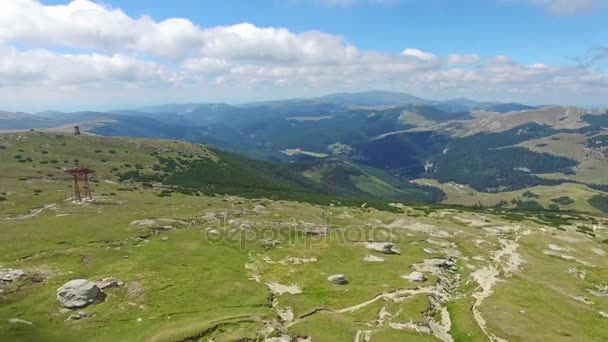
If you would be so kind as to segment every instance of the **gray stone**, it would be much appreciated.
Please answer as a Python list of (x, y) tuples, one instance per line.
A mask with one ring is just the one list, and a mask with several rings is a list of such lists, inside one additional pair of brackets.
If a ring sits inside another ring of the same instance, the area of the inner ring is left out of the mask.
[(389, 242), (368, 242), (367, 244), (367, 248), (384, 254), (400, 254), (399, 250), (395, 248), (394, 244)]
[(8, 283), (12, 283), (17, 282), (22, 279), (26, 276), (26, 272), (20, 269), (13, 269), (9, 268), (7, 269), (0, 269), (0, 282)]
[(327, 278), (329, 281), (336, 284), (341, 284), (339, 285), (345, 284), (348, 282), (344, 275), (342, 274), (336, 274)]
[(371, 262), (383, 262), (384, 260), (383, 258), (376, 256), (373, 255), (369, 255), (364, 258), (364, 261)]
[(86, 306), (94, 302), (96, 298), (100, 295), (100, 290), (96, 284), (90, 281), (83, 279), (76, 279), (68, 282), (57, 290), (57, 300), (63, 305), (68, 308), (78, 308)]

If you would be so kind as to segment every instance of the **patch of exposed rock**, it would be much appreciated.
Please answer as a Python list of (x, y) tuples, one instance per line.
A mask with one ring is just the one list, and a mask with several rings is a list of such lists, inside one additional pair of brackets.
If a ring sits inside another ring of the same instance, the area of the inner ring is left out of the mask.
[(294, 295), (302, 293), (302, 291), (298, 285), (296, 284), (289, 285), (285, 285), (273, 282), (269, 282), (264, 284), (275, 294), (281, 295), (286, 293)]
[(104, 278), (97, 281), (96, 282), (96, 286), (100, 289), (102, 290), (115, 287), (119, 287), (125, 284), (119, 279), (112, 277), (109, 278)]
[(68, 282), (57, 290), (57, 300), (63, 305), (68, 308), (81, 308), (97, 301), (101, 294), (99, 287), (94, 283), (85, 279), (76, 279)]

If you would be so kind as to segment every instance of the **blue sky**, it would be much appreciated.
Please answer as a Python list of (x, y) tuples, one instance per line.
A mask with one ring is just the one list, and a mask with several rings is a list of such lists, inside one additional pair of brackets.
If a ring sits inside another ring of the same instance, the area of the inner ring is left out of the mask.
[[(367, 90), (374, 88), (409, 92), (431, 98), (470, 97), (482, 100), (491, 100), (607, 106), (608, 84), (606, 62), (608, 54), (608, 0), (322, 0), (194, 1), (105, 0), (101, 2), (86, 0), (4, 0), (0, 6), (0, 55), (0, 76), (18, 81), (0, 84), (0, 108), (40, 109), (45, 108), (75, 109), (140, 105), (164, 102), (216, 101), (239, 102), (267, 99), (319, 95), (330, 92)], [(17, 101), (20, 93), (40, 100), (21, 104)], [(18, 29), (16, 23), (31, 23)]]
[[(540, 62), (569, 64), (574, 59), (584, 57), (589, 50), (608, 45), (608, 11), (601, 8), (597, 11), (557, 15), (550, 12), (545, 7), (506, 1), (470, 0), (391, 1), (387, 4), (379, 4), (373, 1), (360, 1), (342, 5), (331, 2), (299, 0), (257, 0), (253, 1), (231, 0), (214, 1), (184, 0), (162, 1), (136, 0), (107, 0), (102, 2), (121, 9), (133, 17), (149, 15), (158, 20), (174, 17), (185, 17), (204, 27), (226, 25), (249, 22), (261, 27), (285, 27), (295, 32), (317, 30), (343, 36), (359, 48), (398, 53), (406, 46), (412, 46), (441, 55), (457, 52), (490, 55), (507, 55), (523, 63), (533, 63)], [(42, 1), (49, 4), (63, 4), (70, 1)]]

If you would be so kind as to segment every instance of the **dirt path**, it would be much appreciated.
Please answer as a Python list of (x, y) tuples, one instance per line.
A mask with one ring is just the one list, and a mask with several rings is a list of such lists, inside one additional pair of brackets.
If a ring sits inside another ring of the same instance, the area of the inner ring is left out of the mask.
[(32, 209), (29, 214), (19, 215), (11, 217), (7, 217), (3, 219), (7, 220), (20, 220), (32, 218), (37, 216), (43, 212), (45, 210), (51, 210), (55, 209), (56, 205), (55, 203), (51, 203), (53, 204), (44, 205), (44, 206), (40, 208)]
[(470, 274), (471, 278), (478, 283), (481, 290), (476, 292), (472, 295), (475, 299), (472, 309), (473, 316), (477, 324), (490, 341), (502, 342), (506, 340), (496, 336), (487, 330), (487, 323), (479, 309), (485, 299), (492, 295), (496, 284), (501, 280), (501, 270), (504, 277), (508, 277), (519, 270), (519, 266), (525, 261), (517, 251), (519, 246), (517, 242), (521, 236), (529, 234), (529, 231), (522, 231), (518, 228), (515, 229), (515, 238), (511, 240), (500, 237), (497, 237), (501, 247), (493, 253), (489, 264), (478, 269)]

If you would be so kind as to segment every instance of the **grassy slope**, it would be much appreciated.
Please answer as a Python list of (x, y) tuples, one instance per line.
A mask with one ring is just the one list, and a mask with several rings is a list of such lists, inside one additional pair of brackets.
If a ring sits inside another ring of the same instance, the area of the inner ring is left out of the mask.
[(457, 205), (474, 206), (480, 203), (484, 206), (490, 207), (496, 205), (502, 201), (508, 202), (508, 207), (513, 207), (512, 200), (521, 200), (523, 201), (530, 200), (523, 195), (528, 191), (541, 197), (531, 199), (538, 202), (547, 209), (551, 204), (556, 204), (552, 200), (563, 196), (567, 196), (574, 200), (574, 203), (567, 205), (558, 204), (561, 210), (568, 210), (595, 213), (602, 212), (588, 203), (588, 201), (592, 197), (604, 193), (600, 191), (592, 189), (584, 185), (578, 184), (566, 183), (554, 186), (537, 186), (516, 191), (493, 193), (489, 193), (479, 192), (467, 186), (460, 186), (453, 183), (440, 183), (435, 180), (429, 179), (417, 179), (416, 183), (437, 187), (446, 192), (446, 197), (442, 203), (446, 204)]

